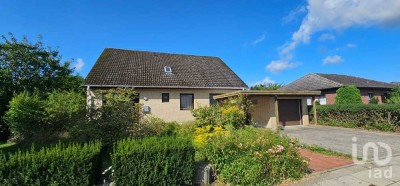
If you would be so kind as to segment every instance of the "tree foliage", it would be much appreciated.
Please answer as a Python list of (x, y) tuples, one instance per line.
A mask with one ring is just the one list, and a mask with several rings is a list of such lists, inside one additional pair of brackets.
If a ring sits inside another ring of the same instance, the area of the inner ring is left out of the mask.
[(251, 90), (277, 90), (283, 87), (284, 86), (283, 84), (271, 83), (267, 83), (265, 84), (258, 84), (250, 87)]
[(353, 85), (351, 86), (347, 86), (339, 88), (336, 92), (335, 103), (336, 104), (360, 104), (362, 103), (361, 94), (359, 89)]
[[(69, 67), (71, 62), (61, 62), (61, 56), (58, 50), (54, 50), (49, 47), (45, 47), (40, 38), (34, 43), (29, 42), (25, 36), (19, 41), (10, 33), (8, 37), (3, 35), (0, 44), (0, 119), (8, 109), (9, 102), (13, 96), (23, 92), (32, 93), (36, 90), (38, 94), (44, 95), (54, 90), (71, 90), (78, 91), (83, 81), (82, 77), (78, 75), (73, 75), (73, 69)], [(4, 130), (7, 128), (4, 124), (2, 120), (0, 120), (0, 138), (4, 138)]]
[(400, 103), (400, 86), (397, 86), (397, 87), (393, 89), (390, 93), (389, 98), (386, 102), (390, 104), (394, 104), (398, 103), (396, 104)]

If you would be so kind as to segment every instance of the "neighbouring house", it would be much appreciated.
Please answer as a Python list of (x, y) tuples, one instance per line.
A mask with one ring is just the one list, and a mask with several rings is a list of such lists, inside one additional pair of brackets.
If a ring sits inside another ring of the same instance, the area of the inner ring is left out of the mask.
[(396, 86), (400, 86), (400, 82), (391, 82), (391, 84), (394, 84)]
[(363, 78), (346, 75), (330, 74), (316, 73), (312, 73), (304, 76), (285, 86), (280, 89), (286, 91), (314, 91), (316, 90), (321, 91), (321, 96), (317, 98), (321, 105), (330, 104), (334, 104), (335, 102), (336, 92), (340, 87), (353, 85), (360, 89), (361, 94), (363, 103), (368, 104), (371, 99), (375, 97), (379, 100), (379, 103), (383, 103), (387, 97), (389, 92), (396, 86), (394, 84), (372, 80)]
[[(307, 101), (309, 97), (313, 98), (320, 95), (321, 91), (283, 91), (253, 90), (244, 90), (215, 96), (213, 97), (218, 100), (222, 100), (230, 97), (234, 97), (240, 95), (246, 95), (248, 99), (250, 99), (253, 105), (250, 111), (251, 118), (255, 125), (259, 127), (276, 128), (280, 126), (301, 125), (309, 125), (309, 119)], [(316, 118), (313, 119), (316, 121)]]
[(106, 48), (102, 53), (87, 76), (83, 84), (87, 90), (87, 105), (101, 106), (103, 102), (102, 95), (97, 95), (96, 90), (124, 87), (131, 87), (135, 89), (139, 98), (136, 102), (140, 102), (144, 105), (143, 109), (145, 113), (150, 114), (168, 121), (173, 121), (182, 122), (194, 120), (191, 110), (200, 106), (204, 106), (217, 103), (212, 96), (249, 88), (219, 57), (201, 56), (140, 51)]

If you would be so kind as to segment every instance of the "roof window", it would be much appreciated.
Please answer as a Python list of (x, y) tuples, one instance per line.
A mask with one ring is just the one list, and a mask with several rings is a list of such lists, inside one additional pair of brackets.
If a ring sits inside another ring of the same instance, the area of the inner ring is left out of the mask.
[(169, 66), (165, 66), (164, 68), (164, 72), (167, 73), (172, 73), (172, 68)]

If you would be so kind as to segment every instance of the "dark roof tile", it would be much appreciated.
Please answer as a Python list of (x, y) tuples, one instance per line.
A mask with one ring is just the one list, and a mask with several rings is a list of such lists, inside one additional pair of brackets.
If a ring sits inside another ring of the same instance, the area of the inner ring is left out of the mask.
[[(145, 87), (182, 87), (205, 88), (230, 88), (234, 89), (243, 88), (247, 88), (247, 86), (220, 58), (214, 57), (175, 54), (152, 52), (138, 51), (106, 48), (103, 52), (87, 76), (83, 84), (85, 86), (122, 86)], [(172, 69), (172, 74), (164, 73), (164, 67), (169, 65)]]

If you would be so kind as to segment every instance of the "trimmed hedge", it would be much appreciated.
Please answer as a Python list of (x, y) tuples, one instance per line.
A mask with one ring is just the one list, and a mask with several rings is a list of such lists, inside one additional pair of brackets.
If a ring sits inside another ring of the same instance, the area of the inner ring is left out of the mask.
[(379, 130), (386, 131), (400, 131), (400, 104), (382, 104), (378, 105), (372, 104), (364, 105), (366, 104), (349, 104), (347, 105), (321, 105), (317, 106), (318, 122), (319, 124), (326, 125), (343, 127), (354, 128), (362, 128)]
[(173, 136), (166, 136), (162, 137), (152, 137), (140, 139), (136, 139), (130, 138), (118, 141), (114, 148), (114, 152), (112, 155), (112, 166), (114, 170), (114, 180), (116, 185), (193, 185), (194, 172), (195, 170), (194, 163), (195, 151), (191, 139)]
[(94, 142), (82, 145), (75, 144), (65, 145), (59, 143), (53, 147), (46, 147), (38, 151), (33, 147), (29, 150), (25, 152), (18, 151), (18, 152), (6, 155), (7, 154), (0, 153), (0, 185), (94, 185), (101, 175), (101, 162), (100, 157), (101, 143), (97, 142)]

